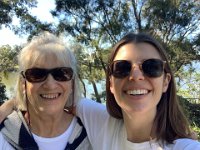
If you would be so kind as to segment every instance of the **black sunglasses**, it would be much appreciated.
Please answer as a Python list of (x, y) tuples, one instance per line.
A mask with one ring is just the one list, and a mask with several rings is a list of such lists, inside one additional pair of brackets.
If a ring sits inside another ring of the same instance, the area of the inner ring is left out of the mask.
[[(164, 66), (166, 62), (162, 60), (158, 59), (146, 59), (148, 60), (144, 60), (139, 66), (145, 76), (150, 77), (159, 77), (163, 74), (164, 70)], [(111, 75), (112, 75), (117, 78), (124, 78), (130, 75), (130, 73), (132, 69), (132, 62), (127, 60), (117, 60), (111, 63), (110, 69)]]
[(57, 68), (50, 69), (36, 68), (31, 68), (21, 72), (22, 76), (30, 82), (33, 83), (41, 82), (46, 80), (48, 76), (48, 74), (51, 74), (56, 81), (67, 81), (71, 80), (73, 76), (73, 72), (72, 68), (68, 67), (61, 67)]

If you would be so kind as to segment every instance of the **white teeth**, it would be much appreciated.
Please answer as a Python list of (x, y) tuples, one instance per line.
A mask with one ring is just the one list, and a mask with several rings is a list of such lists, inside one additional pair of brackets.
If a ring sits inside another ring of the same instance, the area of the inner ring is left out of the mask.
[(58, 97), (59, 96), (58, 92), (57, 94), (41, 94), (42, 99), (43, 98), (50, 99), (54, 99)]
[(132, 95), (138, 95), (147, 94), (148, 92), (148, 90), (143, 89), (141, 90), (130, 90), (126, 91), (127, 94)]

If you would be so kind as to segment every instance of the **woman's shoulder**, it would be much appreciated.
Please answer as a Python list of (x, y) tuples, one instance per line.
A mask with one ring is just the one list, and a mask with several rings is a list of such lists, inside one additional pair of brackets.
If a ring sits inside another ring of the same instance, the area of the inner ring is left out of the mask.
[(83, 110), (93, 112), (95, 113), (96, 111), (96, 113), (101, 112), (105, 112), (106, 110), (106, 106), (104, 104), (96, 102), (96, 101), (86, 98), (82, 98), (78, 104), (77, 105), (77, 109), (80, 110), (85, 111)]
[[(106, 106), (107, 105), (98, 103), (93, 100), (84, 98), (84, 99), (81, 100), (77, 106), (76, 111), (77, 109), (77, 115), (81, 120), (86, 127), (90, 126), (95, 126), (96, 129), (96, 126), (101, 126), (109, 124), (109, 126), (119, 126), (122, 124), (118, 123), (122, 121), (114, 118), (109, 115), (106, 109)], [(98, 128), (97, 128), (98, 130), (100, 129)]]
[(179, 150), (200, 150), (200, 142), (198, 141), (186, 138), (181, 138), (183, 139), (178, 139), (174, 141), (174, 149)]

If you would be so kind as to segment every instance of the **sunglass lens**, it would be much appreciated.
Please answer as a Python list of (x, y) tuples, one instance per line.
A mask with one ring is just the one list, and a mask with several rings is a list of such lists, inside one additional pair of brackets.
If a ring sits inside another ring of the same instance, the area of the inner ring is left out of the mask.
[(163, 67), (164, 69), (163, 65), (164, 65), (162, 60), (156, 59), (147, 59), (149, 60), (145, 60), (142, 65), (142, 69), (144, 74), (149, 77), (159, 77), (161, 76), (163, 72)]
[(25, 73), (25, 75), (26, 79), (30, 82), (40, 82), (45, 80), (47, 76), (47, 72), (43, 69), (35, 68), (31, 68), (33, 69), (27, 69)]
[(73, 76), (73, 72), (72, 68), (62, 67), (64, 68), (57, 68), (52, 71), (52, 74), (55, 80), (60, 81), (67, 81), (71, 80)]
[(129, 61), (123, 60), (118, 60), (120, 61), (115, 61), (112, 65), (112, 69), (111, 71), (113, 76), (117, 78), (123, 78), (129, 75), (131, 70), (131, 63)]

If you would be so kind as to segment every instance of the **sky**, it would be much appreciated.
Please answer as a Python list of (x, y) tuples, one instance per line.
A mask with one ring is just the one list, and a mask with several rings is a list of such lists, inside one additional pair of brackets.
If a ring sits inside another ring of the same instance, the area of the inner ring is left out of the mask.
[[(54, 22), (55, 24), (55, 21), (53, 17), (51, 16), (50, 11), (51, 10), (55, 8), (55, 4), (54, 0), (36, 0), (38, 1), (37, 8), (34, 8), (31, 10), (30, 11), (32, 15), (37, 16), (38, 19), (49, 23)], [(15, 35), (10, 29), (6, 28), (3, 27), (0, 31), (0, 46), (5, 45), (20, 45), (26, 43), (27, 36), (23, 36)], [(11, 98), (12, 97), (14, 92), (15, 84), (14, 84), (17, 78), (15, 77), (17, 77), (16, 73), (11, 73), (13, 74), (9, 74), (9, 75), (8, 79), (7, 79), (3, 77), (3, 82), (6, 86), (6, 93), (9, 98)], [(92, 87), (89, 84), (87, 87), (87, 97), (90, 97), (90, 95), (93, 91)], [(13, 24), (15, 25), (19, 24), (19, 22), (17, 18), (14, 18), (13, 20)], [(70, 39), (65, 39), (68, 40)]]
[[(31, 15), (37, 16), (37, 18), (43, 21), (45, 21), (49, 23), (54, 22), (55, 22), (54, 18), (51, 16), (50, 11), (51, 10), (55, 8), (54, 0), (37, 0), (38, 2), (37, 8), (33, 8), (33, 9), (29, 11), (33, 14)], [(0, 46), (5, 45), (20, 45), (27, 42), (26, 41), (27, 36), (23, 36), (15, 35), (10, 29), (6, 28), (3, 27), (0, 31)], [(194, 65), (197, 69), (199, 72), (200, 68), (200, 63), (198, 62), (199, 63), (194, 63)], [(15, 17), (13, 23), (14, 24), (19, 24), (19, 22)], [(8, 85), (12, 85), (13, 82), (9, 83), (8, 84)], [(9, 86), (7, 87), (12, 89), (12, 87)], [(8, 82), (7, 80), (6, 82)]]
[[(54, 0), (38, 0), (38, 3), (37, 8), (34, 8), (31, 10), (30, 11), (33, 15), (38, 17), (38, 19), (43, 20), (50, 23), (54, 21), (54, 20), (49, 11), (55, 8)], [(16, 35), (8, 28), (3, 27), (0, 31), (0, 46), (3, 45), (19, 45), (25, 43), (26, 41), (27, 36), (22, 36)], [(13, 23), (14, 24), (19, 24), (19, 22), (17, 18), (14, 18)]]

